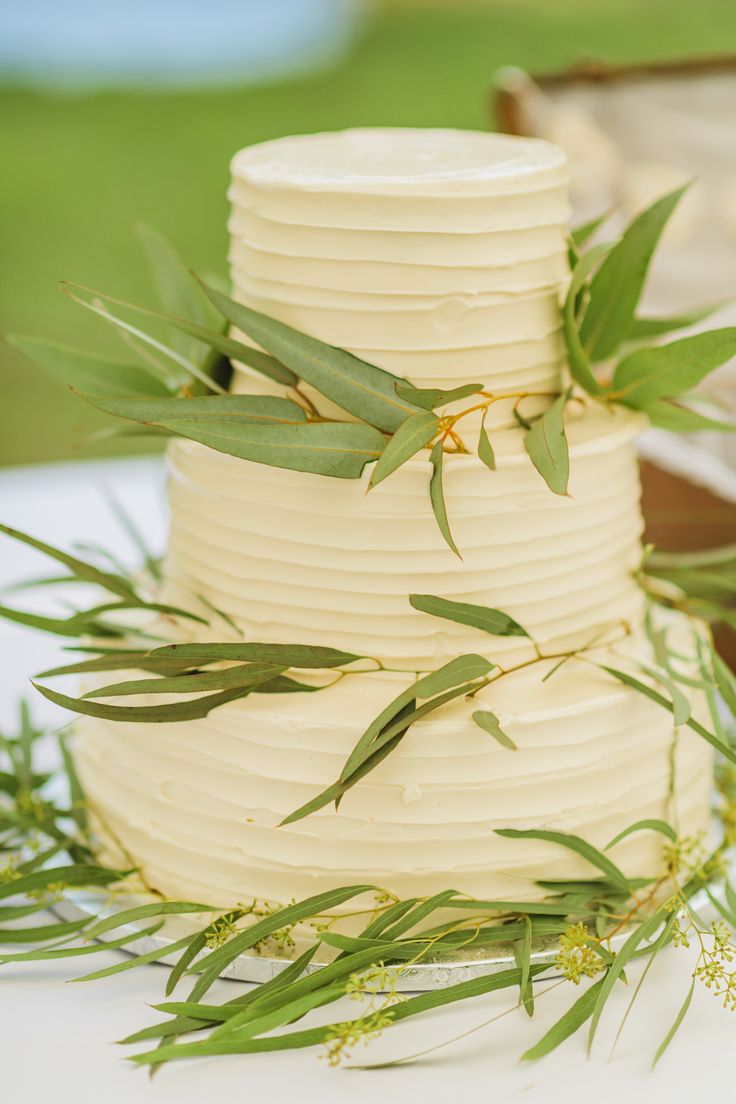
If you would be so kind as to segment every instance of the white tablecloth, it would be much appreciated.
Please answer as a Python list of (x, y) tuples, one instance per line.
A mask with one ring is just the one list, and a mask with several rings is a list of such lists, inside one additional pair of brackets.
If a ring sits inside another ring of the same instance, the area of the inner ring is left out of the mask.
[[(639, 973), (631, 969), (628, 990), (622, 985), (610, 1000), (591, 1060), (586, 1060), (584, 1031), (539, 1064), (519, 1064), (518, 1055), (539, 1038), (577, 994), (569, 984), (540, 998), (533, 1022), (517, 1010), (421, 1063), (373, 1072), (330, 1070), (313, 1050), (201, 1060), (168, 1066), (153, 1080), (129, 1067), (113, 1041), (157, 1018), (145, 1005), (161, 999), (165, 974), (155, 965), (85, 985), (64, 985), (76, 970), (66, 962), (8, 965), (0, 968), (1, 1099), (66, 1104), (99, 1100), (107, 1104), (130, 1104), (132, 1100), (201, 1104), (201, 1100), (275, 1100), (372, 1102), (391, 1096), (445, 1104), (465, 1099), (500, 1104), (570, 1104), (588, 1097), (600, 1104), (678, 1103), (706, 1097), (731, 1101), (736, 1067), (736, 1019), (699, 985), (684, 1026), (654, 1074), (649, 1074), (649, 1062), (687, 990), (692, 961), (687, 951), (669, 949), (660, 955), (633, 1010), (612, 1063), (607, 1062), (611, 1042)], [(159, 460), (124, 460), (0, 470), (0, 520), (69, 548), (74, 541), (95, 541), (135, 558), (106, 501), (105, 489), (111, 490), (160, 546), (164, 538), (163, 469)], [(466, 1031), (513, 1005), (516, 996), (501, 993), (409, 1022), (389, 1032), (377, 1043), (355, 1053), (360, 1060), (405, 1055)], [(27, 691), (27, 677), (56, 661), (61, 643), (0, 621), (0, 729), (12, 726), (18, 697)], [(48, 560), (0, 536), (0, 584), (47, 572)], [(37, 697), (33, 698), (34, 716), (51, 721), (55, 714)], [(1, 601), (30, 605), (31, 596), (19, 593)], [(112, 952), (94, 958), (101, 967), (116, 960)], [(231, 994), (233, 982), (221, 984)]]

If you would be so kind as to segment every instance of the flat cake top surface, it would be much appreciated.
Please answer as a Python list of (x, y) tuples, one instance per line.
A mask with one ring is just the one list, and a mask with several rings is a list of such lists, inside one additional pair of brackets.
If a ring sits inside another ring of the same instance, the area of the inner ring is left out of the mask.
[(419, 128), (358, 128), (349, 130), (285, 137), (247, 147), (236, 154), (232, 162), (233, 176), (257, 187), (267, 187), (368, 192), (418, 192), (437, 191), (462, 194), (466, 190), (500, 191), (533, 189), (566, 180), (566, 160), (562, 149), (546, 141), (470, 130)]

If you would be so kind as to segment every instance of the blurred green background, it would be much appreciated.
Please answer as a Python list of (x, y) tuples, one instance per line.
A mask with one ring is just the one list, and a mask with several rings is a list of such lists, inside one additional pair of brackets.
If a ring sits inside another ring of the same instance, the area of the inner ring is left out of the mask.
[[(3, 166), (0, 178), (3, 272), (0, 296), (0, 328), (5, 332), (37, 334), (100, 350), (117, 350), (116, 337), (103, 323), (67, 301), (57, 289), (58, 280), (68, 278), (125, 297), (150, 300), (147, 277), (132, 228), (138, 220), (154, 224), (171, 237), (188, 263), (202, 272), (225, 269), (228, 163), (234, 151), (247, 144), (284, 134), (359, 125), (425, 125), (484, 128), (490, 125), (489, 94), (494, 69), (512, 63), (536, 71), (562, 66), (583, 55), (623, 61), (736, 49), (736, 5), (730, 0), (492, 0), (472, 4), (396, 2), (371, 6), (348, 53), (329, 69), (297, 78), (223, 89), (182, 91), (52, 92), (0, 86), (0, 130)], [(80, 430), (102, 423), (100, 418), (3, 343), (0, 349), (0, 465), (130, 450), (119, 443), (100, 442), (79, 452)]]

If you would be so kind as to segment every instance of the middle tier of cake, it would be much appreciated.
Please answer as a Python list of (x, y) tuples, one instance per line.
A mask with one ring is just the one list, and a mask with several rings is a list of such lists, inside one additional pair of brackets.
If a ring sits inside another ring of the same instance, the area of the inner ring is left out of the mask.
[[(642, 424), (636, 415), (592, 406), (568, 424), (571, 472), (569, 497), (552, 494), (524, 451), (521, 430), (498, 431), (493, 437), (498, 469), (490, 472), (474, 455), (446, 455), (444, 479), (450, 522), (462, 561), (444, 543), (431, 509), (428, 488), (431, 469), (425, 452), (366, 494), (368, 470), (361, 481), (333, 479), (245, 462), (187, 441), (176, 441), (170, 453), (171, 528), (164, 600), (196, 608), (199, 599), (229, 615), (249, 640), (328, 645), (411, 670), (433, 670), (447, 659), (477, 649), (477, 630), (421, 614), (409, 604), (409, 594), (429, 594), (500, 609), (514, 618), (544, 647), (577, 645), (609, 623), (640, 623), (643, 596), (633, 576), (641, 557), (640, 489), (634, 439)], [(486, 637), (488, 657), (504, 664), (531, 654), (528, 639)]]

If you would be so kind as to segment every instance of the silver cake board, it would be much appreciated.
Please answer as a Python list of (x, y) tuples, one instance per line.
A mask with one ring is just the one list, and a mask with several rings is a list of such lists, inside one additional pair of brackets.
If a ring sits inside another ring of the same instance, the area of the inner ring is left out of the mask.
[[(419, 963), (386, 967), (394, 990), (405, 992), (431, 991), (517, 967), (513, 942), (479, 946), (473, 952), (466, 947), (434, 955)], [(69, 891), (65, 899), (49, 907), (62, 920), (99, 919), (150, 901), (150, 897), (128, 895), (123, 899), (113, 899), (103, 890)], [(276, 976), (291, 963), (292, 958), (247, 952), (239, 956), (223, 970), (222, 978), (262, 985)], [(169, 953), (167, 948), (184, 934), (177, 918), (168, 918), (159, 932), (134, 939), (123, 948), (123, 953), (139, 955), (157, 952), (155, 962), (173, 966), (182, 952)], [(722, 903), (723, 889), (714, 883), (699, 890), (690, 900), (690, 905), (699, 916), (712, 918), (718, 913), (714, 901)], [(531, 965), (548, 967), (547, 977), (552, 978), (559, 949), (559, 942), (553, 938), (532, 946)], [(137, 923), (127, 923), (101, 935), (97, 941), (102, 942), (114, 940), (126, 935), (132, 936), (140, 929)], [(633, 930), (632, 926), (616, 933), (606, 945), (614, 952), (622, 945)], [(736, 848), (727, 855), (729, 869), (736, 871)], [(327, 963), (311, 963), (304, 969), (307, 974), (316, 972)], [(196, 958), (190, 968), (196, 971)]]

